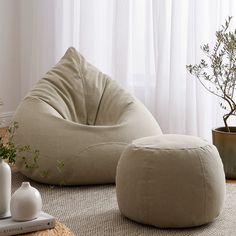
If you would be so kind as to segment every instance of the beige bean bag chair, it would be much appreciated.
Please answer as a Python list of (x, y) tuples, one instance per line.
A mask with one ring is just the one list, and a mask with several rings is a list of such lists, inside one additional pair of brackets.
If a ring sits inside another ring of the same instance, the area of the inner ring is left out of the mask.
[[(53, 184), (59, 184), (62, 182), (67, 185), (115, 183), (115, 179), (117, 163), (121, 153), (126, 146), (134, 139), (146, 136), (154, 135), (158, 135), (162, 133), (158, 124), (148, 110), (136, 99), (114, 81), (90, 64), (73, 48), (69, 48), (66, 53), (56, 66), (51, 69), (36, 85), (34, 89), (26, 96), (17, 109), (14, 120), (20, 123), (15, 140), (19, 144), (28, 144), (34, 149), (38, 149), (40, 152), (38, 163), (40, 167), (30, 170), (25, 167), (21, 157), (17, 161), (17, 166), (22, 173), (32, 179), (41, 182)], [(58, 169), (58, 162), (64, 163), (64, 166), (60, 172)], [(48, 173), (45, 178), (42, 173)]]

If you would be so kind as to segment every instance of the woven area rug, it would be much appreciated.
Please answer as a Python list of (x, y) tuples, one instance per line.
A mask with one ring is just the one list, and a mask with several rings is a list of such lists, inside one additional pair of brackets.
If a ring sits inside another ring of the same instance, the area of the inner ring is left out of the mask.
[[(123, 236), (143, 236), (141, 235), (156, 236), (236, 236), (236, 184), (227, 184), (227, 196), (224, 210), (220, 216), (212, 223), (204, 226), (190, 229), (178, 230), (163, 230), (138, 224), (122, 217), (118, 209), (114, 185), (110, 185), (78, 187), (58, 187), (39, 184), (32, 181), (30, 181), (31, 185), (37, 188), (41, 193), (43, 201), (43, 210), (48, 213), (56, 217), (59, 221), (63, 223), (75, 233), (75, 235), (82, 236), (110, 236), (114, 235)], [(19, 173), (13, 173), (13, 192), (20, 186), (22, 181), (29, 181)]]

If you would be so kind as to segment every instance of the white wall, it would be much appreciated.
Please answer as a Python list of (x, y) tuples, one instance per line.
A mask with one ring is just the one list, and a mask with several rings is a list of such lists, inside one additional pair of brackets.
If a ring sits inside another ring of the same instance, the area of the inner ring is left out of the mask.
[[(5, 119), (7, 124), (11, 119), (14, 112), (20, 102), (35, 84), (57, 61), (63, 54), (61, 50), (61, 39), (65, 32), (58, 32), (59, 40), (56, 40), (53, 32), (61, 28), (61, 21), (57, 22), (60, 17), (60, 15), (55, 16), (58, 9), (57, 5), (62, 8), (65, 4), (61, 1), (35, 0), (0, 0), (0, 97), (3, 101), (4, 105), (0, 109), (0, 120)], [(56, 44), (55, 41), (59, 42), (60, 46)], [(72, 44), (68, 41), (69, 46)]]
[(1, 109), (0, 117), (7, 119), (11, 117), (18, 104), (20, 100), (20, 74), (19, 45), (19, 24), (20, 24), (18, 15), (19, 13), (19, 2), (14, 0), (0, 0), (0, 97), (3, 101), (4, 105)]
[[(55, 1), (43, 0), (18, 0), (19, 4), (20, 33), (19, 31), (20, 53), (20, 97), (21, 99), (25, 96), (40, 78), (56, 63), (55, 54), (55, 47), (56, 47), (54, 35), (55, 30), (54, 25), (54, 21)], [(61, 54), (59, 58), (63, 55)]]

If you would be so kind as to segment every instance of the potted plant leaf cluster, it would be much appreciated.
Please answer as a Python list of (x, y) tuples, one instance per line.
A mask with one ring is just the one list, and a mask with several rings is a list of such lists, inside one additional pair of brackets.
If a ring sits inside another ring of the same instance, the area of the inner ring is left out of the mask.
[(224, 112), (223, 119), (224, 123), (224, 127), (220, 127), (212, 130), (212, 134), (213, 144), (217, 147), (223, 162), (225, 173), (227, 178), (236, 178), (236, 127), (232, 126), (229, 126), (228, 122), (230, 117), (236, 117), (236, 91), (235, 93), (236, 85), (236, 29), (231, 32), (229, 28), (232, 18), (233, 17), (229, 17), (222, 26), (220, 30), (216, 31), (216, 41), (214, 47), (211, 49), (208, 44), (203, 45), (201, 48), (207, 59), (202, 59), (199, 64), (191, 65), (192, 64), (186, 66), (187, 70), (199, 80), (206, 90), (220, 99), (220, 105)]

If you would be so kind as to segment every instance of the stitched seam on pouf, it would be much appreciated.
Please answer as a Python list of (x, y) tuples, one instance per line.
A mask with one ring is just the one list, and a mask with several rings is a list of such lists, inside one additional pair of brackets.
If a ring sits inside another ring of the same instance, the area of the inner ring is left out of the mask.
[[(202, 159), (200, 152), (196, 153), (199, 154), (196, 156), (198, 156), (200, 163), (203, 177), (202, 179), (204, 191), (204, 220), (206, 220), (206, 183), (205, 178), (206, 180), (205, 173), (205, 169)], [(203, 147), (201, 150), (202, 151), (204, 151)], [(207, 145), (210, 146), (212, 145)]]
[(151, 148), (153, 147), (138, 146), (134, 144), (131, 145), (136, 149), (141, 149), (156, 150), (166, 151), (185, 150), (194, 150), (201, 149), (213, 146), (210, 144), (208, 144), (204, 146), (194, 147), (190, 148), (192, 147), (182, 148), (167, 148), (157, 147)]

